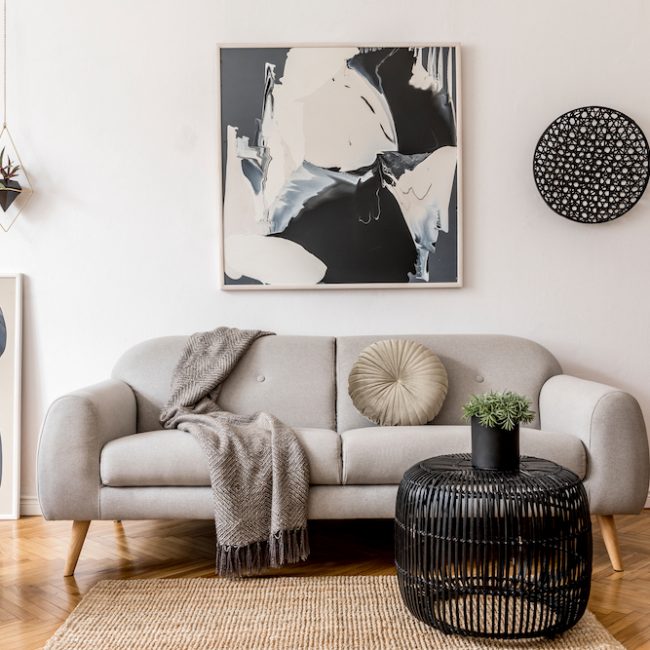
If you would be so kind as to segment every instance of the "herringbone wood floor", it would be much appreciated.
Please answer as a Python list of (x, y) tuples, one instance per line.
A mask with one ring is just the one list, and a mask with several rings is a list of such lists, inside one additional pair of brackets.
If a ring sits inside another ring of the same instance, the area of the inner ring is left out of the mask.
[[(40, 648), (93, 584), (102, 579), (213, 576), (214, 536), (211, 522), (185, 522), (163, 521), (112, 523), (92, 522), (74, 578), (62, 578), (70, 526), (69, 522), (45, 522), (41, 517), (29, 517), (16, 522), (0, 522), (0, 650), (27, 650)], [(614, 635), (629, 649), (650, 649), (650, 510), (641, 515), (617, 518), (625, 572), (616, 574), (611, 569), (597, 525), (594, 526), (594, 571), (590, 608)], [(393, 572), (392, 527), (388, 521), (310, 522), (312, 553), (309, 563), (273, 572), (281, 575), (352, 575), (385, 574)]]

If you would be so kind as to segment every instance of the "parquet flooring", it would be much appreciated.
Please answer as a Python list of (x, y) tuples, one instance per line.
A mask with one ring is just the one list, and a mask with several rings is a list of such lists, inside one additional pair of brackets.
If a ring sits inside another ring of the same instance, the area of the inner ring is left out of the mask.
[[(45, 522), (41, 517), (28, 517), (15, 522), (0, 522), (0, 650), (29, 650), (40, 648), (94, 583), (103, 579), (189, 577), (213, 577), (214, 535), (212, 522), (149, 521), (145, 522), (93, 522), (81, 555), (75, 577), (62, 578), (70, 527), (70, 522)], [(594, 525), (594, 569), (590, 608), (607, 628), (628, 648), (650, 650), (650, 509), (639, 516), (627, 516), (616, 518), (626, 572), (616, 573), (611, 569), (597, 524)], [(352, 522), (310, 522), (312, 554), (309, 563), (271, 572), (280, 575), (375, 575), (393, 573), (392, 527), (389, 521), (356, 521)]]

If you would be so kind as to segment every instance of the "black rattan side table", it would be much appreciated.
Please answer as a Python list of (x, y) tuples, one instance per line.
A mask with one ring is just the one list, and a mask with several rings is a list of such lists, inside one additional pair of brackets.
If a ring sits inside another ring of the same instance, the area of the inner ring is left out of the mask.
[(447, 633), (498, 638), (519, 638), (555, 635), (575, 625), (584, 613), (589, 598), (592, 563), (592, 537), (588, 502), (583, 485), (574, 473), (550, 461), (522, 456), (519, 471), (503, 472), (473, 469), (469, 453), (435, 457), (418, 463), (406, 472), (399, 488), (396, 507), (395, 540), (396, 564), (401, 595), (410, 612), (423, 621)]

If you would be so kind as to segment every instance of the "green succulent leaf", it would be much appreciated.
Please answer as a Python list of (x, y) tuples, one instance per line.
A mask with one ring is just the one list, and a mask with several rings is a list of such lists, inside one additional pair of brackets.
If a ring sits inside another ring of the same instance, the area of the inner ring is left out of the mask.
[(531, 399), (510, 391), (498, 392), (492, 391), (481, 395), (472, 395), (471, 399), (463, 406), (463, 417), (468, 420), (475, 416), (483, 426), (503, 429), (511, 432), (519, 423), (529, 423), (535, 418), (535, 413), (530, 409)]
[(12, 162), (11, 158), (7, 154), (7, 159), (6, 164), (4, 163), (5, 149), (4, 146), (0, 152), (0, 175), (4, 181), (4, 183), (16, 177), (20, 169), (20, 165)]

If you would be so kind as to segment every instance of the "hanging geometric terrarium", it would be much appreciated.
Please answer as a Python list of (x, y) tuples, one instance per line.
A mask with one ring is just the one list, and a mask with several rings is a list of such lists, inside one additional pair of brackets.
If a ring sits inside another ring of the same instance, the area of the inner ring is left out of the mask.
[(0, 227), (6, 232), (10, 229), (31, 196), (32, 191), (30, 183), (19, 156), (7, 125), (7, 1), (3, 0), (3, 113), (2, 126), (0, 132)]
[(23, 167), (9, 131), (5, 123), (0, 132), (0, 226), (5, 232), (9, 230), (26, 204), (31, 195), (31, 186), (27, 175)]

